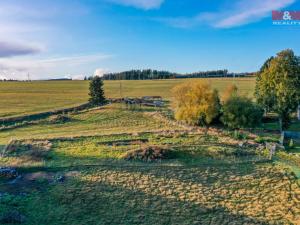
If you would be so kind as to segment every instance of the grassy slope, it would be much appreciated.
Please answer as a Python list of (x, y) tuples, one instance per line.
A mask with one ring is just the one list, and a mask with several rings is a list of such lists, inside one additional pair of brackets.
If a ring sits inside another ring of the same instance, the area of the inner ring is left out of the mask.
[[(18, 138), (70, 136), (84, 134), (109, 135), (96, 137), (84, 137), (73, 140), (53, 140), (51, 150), (40, 158), (34, 157), (24, 150), (0, 159), (0, 165), (16, 165), (26, 175), (36, 176), (50, 172), (52, 176), (66, 175), (66, 180), (62, 183), (49, 182), (44, 178), (40, 178), (34, 182), (28, 182), (21, 186), (3, 184), (0, 179), (0, 192), (11, 193), (0, 198), (0, 215), (14, 208), (26, 216), (28, 225), (41, 224), (129, 224), (230, 224), (266, 224), (273, 221), (282, 224), (298, 224), (300, 217), (300, 189), (295, 180), (289, 173), (271, 164), (236, 163), (229, 158), (236, 148), (220, 135), (209, 136), (202, 134), (184, 134), (172, 135), (165, 133), (161, 135), (152, 134), (131, 135), (127, 134), (117, 135), (121, 132), (135, 132), (165, 130), (173, 130), (177, 128), (154, 119), (145, 112), (122, 110), (117, 106), (110, 106), (103, 110), (97, 110), (71, 116), (74, 121), (59, 125), (41, 124), (9, 131)], [(160, 163), (137, 163), (120, 160), (121, 156), (129, 150), (140, 147), (135, 144), (114, 146), (110, 142), (140, 139), (148, 139), (150, 145), (164, 145), (175, 148), (176, 159)], [(14, 195), (21, 192), (27, 195)], [(216, 158), (223, 158), (221, 162)]]
[(163, 130), (167, 128), (173, 129), (174, 127), (166, 125), (164, 121), (157, 120), (153, 120), (151, 116), (147, 114), (146, 115), (147, 109), (142, 109), (145, 111), (127, 111), (125, 106), (116, 104), (118, 105), (113, 105), (107, 106), (101, 109), (89, 111), (79, 114), (75, 114), (71, 115), (71, 122), (63, 124), (53, 124), (43, 121), (38, 124), (0, 132), (0, 145), (4, 145), (11, 139), (45, 138), (68, 137), (102, 135), (108, 134), (130, 132), (138, 132), (147, 131), (147, 132)]
[[(86, 102), (88, 99), (88, 81), (40, 81), (38, 82), (0, 82), (0, 105), (2, 106), (0, 109), (0, 118), (29, 114), (74, 106)], [(171, 99), (171, 94), (170, 90), (177, 84), (187, 81), (186, 79), (175, 80), (165, 80), (143, 81), (121, 81), (122, 85), (122, 93), (123, 97), (130, 96), (160, 95), (166, 98)], [(254, 87), (254, 79), (234, 79), (230, 78), (226, 79), (216, 78), (218, 79), (209, 79), (209, 82), (216, 88), (221, 91), (231, 84), (236, 84), (240, 89), (243, 94), (252, 95)], [(105, 90), (107, 97), (120, 97), (120, 81), (105, 81)]]

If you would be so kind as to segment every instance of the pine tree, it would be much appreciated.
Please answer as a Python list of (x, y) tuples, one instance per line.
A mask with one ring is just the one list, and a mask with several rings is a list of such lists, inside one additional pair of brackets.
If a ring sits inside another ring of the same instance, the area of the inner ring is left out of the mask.
[(89, 89), (90, 93), (89, 92), (90, 97), (89, 101), (91, 105), (97, 106), (105, 104), (106, 100), (104, 94), (103, 86), (103, 82), (101, 78), (97, 76), (96, 76), (90, 81), (90, 85)]

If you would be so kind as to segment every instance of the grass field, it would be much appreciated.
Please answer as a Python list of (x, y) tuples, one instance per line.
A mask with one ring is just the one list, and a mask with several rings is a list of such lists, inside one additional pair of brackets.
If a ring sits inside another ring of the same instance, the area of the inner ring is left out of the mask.
[[(156, 109), (151, 107), (129, 108), (122, 104), (112, 104), (99, 108), (95, 108), (67, 114), (67, 121), (61, 121), (54, 116), (3, 129), (0, 133), (0, 167), (14, 167), (21, 176), (14, 179), (9, 179), (0, 176), (0, 224), (8, 218), (22, 218), (22, 224), (29, 225), (50, 224), (48, 225), (121, 224), (129, 225), (138, 224), (211, 224), (215, 225), (264, 224), (300, 224), (300, 190), (299, 181), (295, 174), (299, 176), (300, 152), (296, 149), (278, 152), (274, 161), (270, 161), (266, 150), (258, 150), (253, 137), (245, 137), (246, 144), (240, 147), (241, 140), (234, 139), (233, 132), (212, 128), (208, 130), (178, 124), (169, 117), (171, 111), (167, 108)], [(78, 81), (60, 82), (0, 83), (1, 91), (7, 98), (0, 98), (0, 103), (6, 107), (0, 109), (0, 116), (5, 117), (21, 115), (67, 107), (83, 103), (87, 100), (88, 82)], [(160, 95), (167, 99), (172, 100), (170, 89), (185, 80), (163, 80), (159, 81), (122, 81), (123, 96)], [(169, 158), (157, 162), (131, 161), (125, 160), (124, 156), (136, 149), (141, 149), (148, 146), (154, 146), (167, 149), (171, 152)], [(221, 91), (230, 84), (238, 85), (242, 94), (252, 96), (255, 82), (250, 79), (211, 79), (212, 86)], [(119, 82), (105, 82), (107, 97), (119, 97)]]
[[(243, 147), (242, 154), (237, 141), (222, 133), (193, 131), (173, 123), (157, 115), (165, 112), (155, 112), (150, 107), (139, 110), (131, 110), (117, 104), (98, 109), (70, 114), (71, 121), (63, 123), (52, 123), (48, 120), (43, 120), (35, 124), (2, 132), (0, 140), (3, 147), (12, 137), (20, 140), (19, 148), (9, 148), (0, 159), (0, 165), (16, 167), (22, 177), (10, 182), (0, 177), (0, 218), (11, 211), (21, 213), (25, 219), (23, 224), (30, 225), (47, 224), (51, 225), (64, 224), (150, 224), (212, 224), (216, 225), (231, 224), (300, 224), (300, 188), (294, 175), (282, 166), (263, 161), (264, 154), (257, 153), (254, 147), (249, 146)], [(135, 161), (127, 161), (122, 158), (127, 152), (142, 146), (163, 146), (172, 150), (172, 158), (155, 163)], [(32, 149), (27, 145), (47, 142), (48, 148)]]
[(153, 119), (150, 114), (151, 110), (146, 108), (141, 111), (134, 111), (126, 110), (126, 107), (122, 105), (116, 104), (117, 105), (104, 106), (106, 107), (96, 110), (88, 111), (78, 114), (73, 114), (70, 116), (71, 120), (70, 122), (63, 124), (52, 123), (47, 120), (40, 121), (36, 124), (15, 129), (0, 132), (0, 145), (5, 144), (11, 139), (45, 138), (66, 137), (90, 136), (99, 135), (104, 135), (117, 133), (138, 132), (146, 131), (150, 132), (159, 131), (166, 129), (175, 129), (175, 127), (167, 124), (165, 122), (158, 119)]
[[(78, 105), (87, 102), (88, 98), (88, 81), (37, 81), (35, 82), (0, 82), (0, 118), (11, 117), (47, 111), (57, 109), (65, 108)], [(170, 90), (177, 84), (188, 81), (185, 79), (178, 79), (174, 80), (163, 80), (131, 81), (105, 81), (105, 92), (107, 97), (112, 98), (117, 98), (121, 96), (126, 97), (133, 97), (151, 95), (159, 95), (167, 99), (171, 99), (171, 94)], [(254, 79), (248, 78), (218, 78), (214, 79), (207, 79), (213, 86), (222, 92), (229, 84), (236, 84), (239, 88), (241, 93), (252, 97), (255, 83)], [(120, 82), (122, 85), (122, 91), (120, 94)], [(195, 79), (188, 79), (189, 81), (193, 81)]]

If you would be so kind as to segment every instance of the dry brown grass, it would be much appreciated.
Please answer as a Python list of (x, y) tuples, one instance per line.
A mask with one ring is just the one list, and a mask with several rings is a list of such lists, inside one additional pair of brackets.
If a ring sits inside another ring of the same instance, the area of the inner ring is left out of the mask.
[[(81, 178), (87, 182), (106, 184), (112, 186), (121, 187), (134, 193), (141, 192), (152, 198), (175, 200), (181, 202), (186, 206), (193, 205), (202, 209), (199, 215), (203, 214), (207, 214), (206, 218), (201, 218), (201, 224), (227, 224), (228, 218), (224, 212), (219, 221), (212, 222), (218, 217), (218, 210), (223, 209), (233, 215), (237, 216), (234, 224), (300, 224), (300, 188), (295, 177), (289, 173), (277, 167), (261, 167), (253, 168), (253, 171), (246, 174), (240, 173), (237, 166), (230, 169), (214, 168), (213, 167), (203, 168), (198, 167), (192, 168), (177, 168), (149, 169), (113, 170), (103, 169)], [(157, 206), (162, 207), (158, 199)], [(171, 215), (173, 212), (165, 212)]]
[(147, 162), (152, 162), (170, 158), (171, 156), (171, 151), (168, 149), (157, 146), (149, 146), (139, 149), (130, 151), (126, 153), (123, 157), (124, 159), (129, 160), (139, 160)]

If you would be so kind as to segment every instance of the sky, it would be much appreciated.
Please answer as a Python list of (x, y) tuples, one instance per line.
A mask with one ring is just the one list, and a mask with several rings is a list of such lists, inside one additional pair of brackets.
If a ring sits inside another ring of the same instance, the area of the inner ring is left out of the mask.
[(300, 0), (125, 0), (0, 0), (0, 79), (27, 79), (29, 74), (29, 79), (67, 78), (80, 79), (85, 76), (98, 75), (108, 72), (116, 72), (133, 69), (144, 69), (148, 68), (183, 73), (221, 69), (227, 69), (231, 72), (250, 72), (257, 71), (266, 59), (280, 51), (288, 48), (293, 49), (296, 54), (300, 56), (300, 25), (272, 25), (271, 10), (300, 10)]

